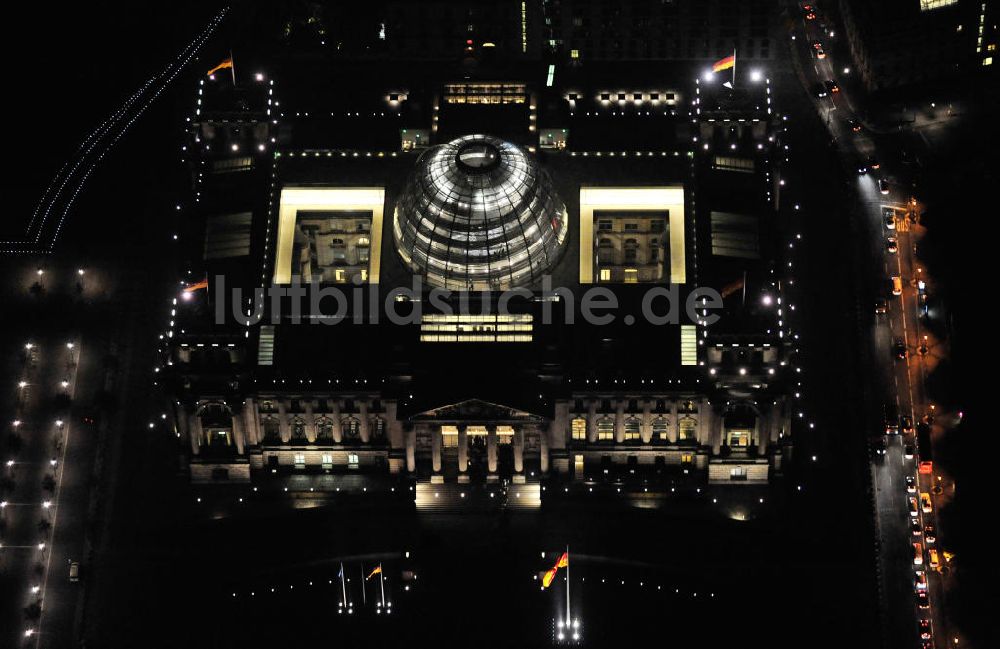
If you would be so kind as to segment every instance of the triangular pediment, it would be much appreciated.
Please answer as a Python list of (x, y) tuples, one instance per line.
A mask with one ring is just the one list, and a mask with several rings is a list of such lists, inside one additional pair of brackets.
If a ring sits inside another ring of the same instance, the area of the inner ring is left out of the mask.
[(469, 399), (456, 403), (442, 406), (414, 415), (410, 420), (425, 421), (522, 421), (543, 422), (544, 418), (534, 414), (515, 408), (478, 399)]

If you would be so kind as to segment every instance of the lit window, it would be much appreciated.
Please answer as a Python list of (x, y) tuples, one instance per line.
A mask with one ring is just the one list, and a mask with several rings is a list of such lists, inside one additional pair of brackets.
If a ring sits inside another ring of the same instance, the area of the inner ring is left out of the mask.
[(586, 440), (586, 419), (579, 417), (572, 420), (571, 429), (572, 435), (572, 439), (578, 441)]
[(294, 462), (295, 468), (305, 468), (305, 453), (294, 453)]
[(353, 469), (357, 469), (359, 465), (359, 459), (358, 454), (354, 453), (348, 453), (348, 464), (349, 468)]
[(599, 277), (600, 281), (611, 281), (611, 270), (606, 268), (600, 270)]
[(638, 418), (634, 417), (631, 417), (625, 420), (624, 439), (627, 441), (635, 441), (640, 439), (640, 422)]
[(679, 420), (678, 441), (687, 441), (694, 440), (696, 436), (696, 420), (691, 417), (686, 417)]
[(605, 417), (597, 421), (597, 437), (599, 441), (612, 441), (614, 438), (614, 420), (608, 417)]

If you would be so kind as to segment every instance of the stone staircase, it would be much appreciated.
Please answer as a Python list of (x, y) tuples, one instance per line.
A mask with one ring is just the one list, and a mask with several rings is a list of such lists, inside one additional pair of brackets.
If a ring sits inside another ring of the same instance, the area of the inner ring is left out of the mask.
[[(421, 482), (416, 485), (415, 505), (418, 512), (437, 513), (457, 513), (510, 510), (519, 511), (528, 511), (541, 507), (541, 485), (536, 482), (503, 485), (499, 483), (476, 484), (436, 483)], [(506, 487), (506, 503), (503, 493)]]

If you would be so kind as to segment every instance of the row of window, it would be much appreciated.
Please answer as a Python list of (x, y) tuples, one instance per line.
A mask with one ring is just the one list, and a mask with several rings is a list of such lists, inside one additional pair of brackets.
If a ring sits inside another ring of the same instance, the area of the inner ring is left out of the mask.
[[(677, 403), (677, 411), (680, 413), (698, 413), (698, 406), (696, 402), (691, 400), (685, 400)], [(656, 399), (651, 402), (652, 410), (658, 414), (663, 412), (669, 408), (667, 399)], [(608, 398), (602, 398), (597, 405), (597, 411), (606, 413), (613, 410), (612, 399)], [(639, 402), (641, 400), (632, 398), (625, 401), (625, 410), (631, 412), (636, 412), (640, 411)], [(585, 400), (581, 398), (576, 398), (573, 403), (573, 412), (579, 413), (586, 411)]]
[[(697, 420), (692, 417), (680, 417), (678, 421), (677, 441), (694, 441), (697, 436)], [(605, 416), (598, 419), (596, 423), (597, 441), (615, 441), (615, 418)], [(670, 422), (668, 418), (661, 416), (652, 419), (652, 439), (663, 441), (669, 441)], [(637, 417), (631, 416), (624, 419), (624, 441), (636, 441), (641, 439), (641, 420)], [(572, 441), (587, 441), (587, 419), (583, 417), (576, 417), (571, 422), (570, 430)]]
[[(353, 417), (347, 417), (340, 420), (342, 433), (345, 438), (352, 439), (357, 438), (360, 434), (360, 419)], [(327, 417), (322, 417), (316, 420), (316, 425), (317, 438), (324, 439), (332, 439), (334, 421)], [(265, 415), (262, 419), (263, 432), (265, 437), (277, 437), (280, 433), (279, 421), (273, 416)], [(293, 439), (306, 439), (306, 421), (299, 417), (294, 417), (291, 426)], [(377, 438), (384, 436), (386, 428), (386, 420), (380, 417), (370, 419), (370, 430), (372, 437)]]

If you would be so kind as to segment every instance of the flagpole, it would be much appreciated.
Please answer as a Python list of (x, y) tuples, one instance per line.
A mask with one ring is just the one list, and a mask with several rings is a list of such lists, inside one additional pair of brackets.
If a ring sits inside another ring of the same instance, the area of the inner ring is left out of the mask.
[(231, 66), (230, 66), (234, 88), (235, 88), (236, 84), (235, 73), (235, 62), (232, 54), (232, 50), (230, 50), (230, 58)]
[(379, 565), (379, 572), (381, 591), (381, 605), (384, 611), (385, 607), (385, 598), (384, 583), (384, 579), (381, 563)]
[(566, 567), (566, 624), (568, 629), (571, 628), (570, 596), (570, 576), (569, 553), (569, 549), (567, 544), (566, 549), (567, 562)]
[(343, 562), (341, 562), (341, 567), (340, 574), (342, 585), (343, 606), (346, 608), (348, 606), (346, 594), (346, 586), (345, 579)]
[(733, 61), (732, 74), (732, 85), (735, 90), (736, 60), (736, 46), (734, 45)]

